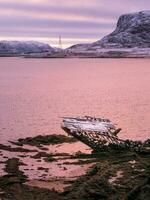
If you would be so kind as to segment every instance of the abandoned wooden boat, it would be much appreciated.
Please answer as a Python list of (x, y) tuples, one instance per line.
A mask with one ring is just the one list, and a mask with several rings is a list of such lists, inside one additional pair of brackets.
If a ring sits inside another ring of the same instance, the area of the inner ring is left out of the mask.
[(93, 149), (101, 148), (104, 145), (111, 144), (109, 143), (118, 144), (124, 140), (119, 139), (117, 135), (121, 130), (120, 128), (116, 129), (116, 124), (112, 123), (109, 119), (99, 118), (89, 116), (85, 116), (83, 117), (63, 117), (63, 121), (61, 127), (62, 129), (70, 135), (76, 138), (82, 142), (89, 146)]

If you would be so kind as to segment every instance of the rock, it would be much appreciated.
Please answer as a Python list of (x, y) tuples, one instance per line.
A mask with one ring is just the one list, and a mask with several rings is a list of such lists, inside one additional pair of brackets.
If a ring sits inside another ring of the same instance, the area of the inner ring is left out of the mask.
[(38, 153), (32, 156), (29, 157), (36, 159), (40, 159), (42, 157), (49, 157), (51, 155), (46, 153), (46, 152), (38, 152)]
[(10, 185), (18, 183), (23, 183), (25, 182), (27, 178), (24, 174), (24, 173), (19, 170), (19, 165), (22, 163), (20, 163), (18, 158), (11, 158), (13, 159), (8, 159), (6, 162), (6, 166), (5, 170), (7, 173), (8, 174), (0, 178), (0, 186), (3, 187), (7, 187), (5, 186)]
[[(7, 200), (35, 200), (35, 199), (39, 200), (43, 199), (44, 200), (51, 200), (56, 199), (60, 200), (62, 199), (61, 195), (57, 192), (51, 190), (33, 187), (24, 184), (25, 181), (26, 183), (27, 178), (19, 169), (20, 162), (19, 159), (15, 158), (11, 158), (13, 159), (8, 159), (6, 163), (6, 172), (9, 174), (2, 176), (4, 177), (0, 177), (0, 199)], [(47, 174), (42, 175), (45, 177), (46, 175)]]
[(41, 147), (41, 145), (39, 148), (44, 151), (48, 151), (50, 149), (46, 147)]
[(69, 143), (74, 142), (77, 140), (74, 138), (68, 137), (64, 135), (39, 135), (35, 137), (28, 137), (24, 139), (18, 139), (18, 141), (16, 142), (12, 142), (13, 144), (21, 146), (24, 144), (26, 144), (39, 147), (41, 149), (42, 146), (40, 145), (60, 144), (65, 142)]
[(9, 174), (14, 174), (18, 172), (19, 170), (19, 163), (20, 165), (19, 160), (20, 159), (14, 158), (10, 159), (9, 158), (6, 162), (6, 172)]
[(36, 169), (41, 170), (45, 170), (43, 171), (48, 172), (49, 168), (39, 167)]
[(53, 162), (57, 160), (51, 155), (47, 156), (44, 158), (45, 163), (46, 162)]
[[(134, 159), (136, 160), (135, 168), (129, 167), (129, 160), (133, 160), (133, 153), (124, 150), (124, 151), (115, 153), (111, 152), (107, 153), (104, 157), (103, 152), (99, 152), (99, 162), (98, 162), (91, 168), (89, 172), (78, 179), (62, 193), (66, 196), (65, 200), (69, 200), (72, 199), (77, 200), (81, 199), (83, 200), (90, 199), (88, 200), (103, 199), (113, 200), (120, 199), (126, 199), (148, 200), (150, 195), (150, 174), (149, 165), (150, 157), (146, 157), (142, 155), (136, 155)], [(114, 185), (109, 182), (110, 177), (115, 177), (117, 172), (119, 177)], [(141, 170), (135, 173), (135, 169), (139, 169)], [(119, 175), (122, 175), (119, 173), (123, 173), (123, 177)]]
[(42, 161), (38, 159), (44, 158), (45, 161), (48, 162), (52, 162), (57, 160), (53, 157), (54, 155), (53, 154), (49, 154), (45, 152), (39, 152), (35, 155), (29, 157), (36, 159), (37, 159), (39, 160), (36, 160), (41, 162)]
[[(37, 152), (37, 150), (32, 150), (19, 147), (12, 147), (9, 145), (0, 144), (0, 149), (3, 150), (13, 152)], [(3, 158), (8, 158), (4, 156)]]

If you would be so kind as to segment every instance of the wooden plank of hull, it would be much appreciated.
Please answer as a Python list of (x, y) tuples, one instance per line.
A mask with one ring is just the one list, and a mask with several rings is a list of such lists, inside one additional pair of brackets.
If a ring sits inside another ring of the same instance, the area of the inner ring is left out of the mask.
[(70, 135), (71, 135), (85, 144), (90, 147), (94, 150), (96, 150), (96, 149), (101, 147), (99, 146), (101, 145), (97, 144), (91, 140), (89, 140), (89, 137), (81, 133), (81, 135), (76, 133), (76, 131), (72, 131), (71, 133), (70, 129), (66, 128), (67, 127), (62, 127), (62, 129)]
[(94, 150), (97, 150), (102, 148), (104, 144), (106, 144), (107, 142), (107, 144), (111, 143), (118, 144), (124, 140), (120, 140), (117, 136), (112, 136), (108, 134), (104, 133), (105, 134), (99, 134), (95, 132), (91, 132), (81, 131), (83, 130), (78, 131), (74, 130), (75, 131), (70, 131), (70, 129), (65, 127), (62, 127), (63, 130), (70, 135), (74, 137), (85, 144), (90, 147)]

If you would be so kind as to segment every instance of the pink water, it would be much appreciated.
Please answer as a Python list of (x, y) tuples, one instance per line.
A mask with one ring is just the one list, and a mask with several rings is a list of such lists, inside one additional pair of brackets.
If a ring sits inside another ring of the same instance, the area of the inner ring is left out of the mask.
[(117, 123), (123, 129), (120, 134), (121, 138), (140, 139), (144, 140), (150, 136), (150, 59), (33, 59), (11, 58), (0, 58), (0, 135), (1, 141), (14, 140), (21, 137), (33, 136), (41, 134), (59, 134), (64, 132), (60, 129), (61, 116), (67, 116), (90, 115), (107, 117)]

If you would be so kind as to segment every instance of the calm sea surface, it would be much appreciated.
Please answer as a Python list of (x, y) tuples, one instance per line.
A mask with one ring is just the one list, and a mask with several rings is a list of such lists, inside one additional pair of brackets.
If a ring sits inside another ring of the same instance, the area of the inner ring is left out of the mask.
[(150, 136), (150, 60), (146, 59), (33, 59), (11, 58), (0, 58), (0, 136), (1, 142), (5, 142), (9, 140), (14, 140), (21, 137), (33, 136), (41, 134), (59, 134), (64, 132), (60, 129), (61, 120), (60, 116), (76, 116), (89, 115), (106, 117), (117, 123), (123, 130), (120, 134), (121, 138), (140, 139), (144, 140)]

